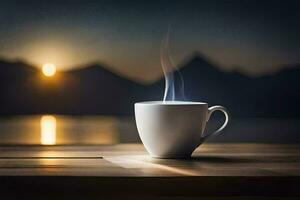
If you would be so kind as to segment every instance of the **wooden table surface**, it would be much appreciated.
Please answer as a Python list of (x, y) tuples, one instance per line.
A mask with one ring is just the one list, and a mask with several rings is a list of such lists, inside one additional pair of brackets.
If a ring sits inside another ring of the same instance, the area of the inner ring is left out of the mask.
[(195, 151), (192, 158), (188, 160), (153, 159), (148, 156), (142, 145), (138, 144), (120, 144), (118, 145), (94, 146), (0, 146), (0, 184), (1, 194), (12, 195), (38, 194), (49, 195), (59, 194), (86, 195), (134, 195), (138, 194), (172, 196), (213, 196), (300, 196), (300, 145), (264, 144), (204, 144)]

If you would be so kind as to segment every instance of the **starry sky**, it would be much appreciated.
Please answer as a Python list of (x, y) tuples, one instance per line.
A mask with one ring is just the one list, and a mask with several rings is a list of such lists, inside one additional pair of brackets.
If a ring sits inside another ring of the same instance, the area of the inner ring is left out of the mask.
[(0, 5), (0, 57), (6, 59), (21, 59), (38, 66), (48, 62), (55, 63), (59, 70), (67, 70), (71, 68), (83, 66), (89, 63), (103, 63), (115, 70), (136, 79), (152, 79), (161, 73), (160, 54), (161, 42), (169, 29), (172, 56), (178, 66), (197, 50), (219, 65), (222, 70), (239, 70), (248, 75), (261, 75), (273, 72), (285, 66), (300, 63), (300, 1), (238, 1), (212, 0), (194, 1), (190, 0), (172, 1), (163, 0), (159, 1), (120, 1), (56, 0), (49, 1), (39, 0), (16, 1), (12, 0), (1, 0)]

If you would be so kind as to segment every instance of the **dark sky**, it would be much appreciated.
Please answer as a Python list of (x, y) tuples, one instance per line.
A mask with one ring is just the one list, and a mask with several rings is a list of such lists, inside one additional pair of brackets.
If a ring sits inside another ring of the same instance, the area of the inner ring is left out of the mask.
[(91, 62), (103, 62), (117, 70), (139, 79), (140, 74), (148, 73), (150, 79), (161, 73), (160, 66), (160, 49), (161, 41), (170, 26), (171, 32), (171, 51), (176, 63), (180, 64), (184, 59), (195, 51), (199, 51), (218, 64), (224, 69), (239, 69), (251, 74), (264, 74), (278, 69), (281, 65), (300, 63), (300, 25), (300, 1), (211, 1), (190, 1), (186, 0), (178, 1), (78, 1), (42, 1), (8, 1), (2, 0), (0, 4), (0, 57), (9, 58), (21, 58), (37, 65), (47, 62), (53, 62), (61, 69), (66, 69)]

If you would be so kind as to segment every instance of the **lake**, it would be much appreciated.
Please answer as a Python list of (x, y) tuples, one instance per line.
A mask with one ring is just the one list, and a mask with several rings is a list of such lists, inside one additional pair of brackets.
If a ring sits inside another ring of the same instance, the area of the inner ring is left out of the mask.
[[(31, 115), (25, 116), (4, 117), (0, 118), (0, 144), (11, 145), (19, 144), (24, 145), (79, 145), (94, 144), (92, 145), (103, 144), (132, 143), (140, 142), (133, 117), (97, 116), (76, 116), (54, 115)], [(232, 119), (229, 126), (222, 134), (213, 138), (208, 142), (250, 142), (273, 143), (300, 143), (300, 119), (261, 118), (244, 118), (242, 119)], [(209, 123), (206, 131), (210, 131), (215, 127), (219, 125), (222, 121), (217, 122), (215, 120)]]

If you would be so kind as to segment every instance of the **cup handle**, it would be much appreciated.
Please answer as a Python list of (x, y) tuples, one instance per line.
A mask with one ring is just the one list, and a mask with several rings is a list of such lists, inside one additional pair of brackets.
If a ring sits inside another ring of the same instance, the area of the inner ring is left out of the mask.
[(213, 106), (208, 108), (208, 113), (206, 122), (209, 121), (210, 118), (213, 112), (218, 111), (222, 111), (225, 116), (225, 121), (221, 127), (212, 133), (207, 134), (201, 138), (201, 143), (202, 143), (208, 139), (210, 137), (214, 135), (216, 135), (220, 133), (227, 125), (229, 120), (229, 116), (228, 112), (226, 108), (222, 106)]

